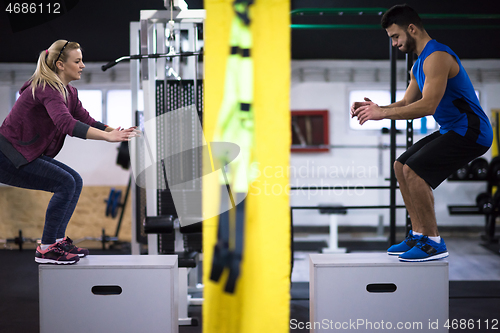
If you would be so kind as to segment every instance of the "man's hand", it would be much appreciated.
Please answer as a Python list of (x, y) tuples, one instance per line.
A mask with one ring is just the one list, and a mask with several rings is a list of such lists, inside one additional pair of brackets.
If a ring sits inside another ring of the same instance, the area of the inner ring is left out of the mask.
[(355, 112), (359, 107), (368, 105), (367, 101), (368, 102), (371, 102), (370, 98), (364, 97), (364, 102), (354, 102), (351, 107), (350, 111), (351, 115), (351, 118), (355, 117)]
[(384, 113), (382, 109), (376, 104), (367, 98), (365, 98), (365, 102), (356, 102), (352, 104), (351, 111), (351, 117), (357, 117), (360, 125), (363, 125), (366, 121), (371, 120), (379, 120), (384, 119)]

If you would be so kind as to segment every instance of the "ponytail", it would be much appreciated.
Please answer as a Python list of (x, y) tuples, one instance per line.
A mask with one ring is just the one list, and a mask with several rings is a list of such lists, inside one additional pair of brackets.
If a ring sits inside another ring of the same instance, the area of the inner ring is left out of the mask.
[(30, 79), (33, 98), (35, 98), (35, 91), (40, 85), (44, 90), (47, 84), (61, 93), (66, 102), (67, 97), (67, 90), (63, 83), (57, 74), (57, 68), (56, 63), (58, 60), (65, 62), (67, 59), (68, 52), (74, 49), (79, 49), (80, 45), (75, 42), (70, 42), (63, 40), (58, 40), (51, 45), (48, 49), (41, 52), (38, 59), (36, 70)]

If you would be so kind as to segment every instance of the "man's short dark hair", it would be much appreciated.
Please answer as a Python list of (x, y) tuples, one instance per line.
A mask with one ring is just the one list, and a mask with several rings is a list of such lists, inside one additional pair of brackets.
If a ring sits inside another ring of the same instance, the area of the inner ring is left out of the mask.
[(383, 14), (381, 21), (381, 25), (383, 29), (386, 29), (393, 24), (406, 28), (411, 24), (414, 24), (417, 28), (423, 29), (423, 25), (421, 20), (417, 12), (406, 4), (400, 5), (395, 5)]

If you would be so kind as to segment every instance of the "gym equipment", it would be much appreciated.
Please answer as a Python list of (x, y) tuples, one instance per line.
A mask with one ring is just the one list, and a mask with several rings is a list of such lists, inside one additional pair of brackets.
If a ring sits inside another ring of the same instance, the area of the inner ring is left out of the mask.
[[(40, 305), (40, 333), (54, 332), (63, 325), (72, 327), (71, 331), (76, 333), (99, 332), (178, 332), (178, 290), (179, 270), (177, 264), (177, 256), (172, 255), (156, 256), (126, 255), (90, 255), (77, 264), (64, 267), (56, 265), (39, 265)], [(74, 315), (74, 299), (81, 305), (78, 316)], [(53, 303), (59, 304), (58, 311), (53, 311)], [(68, 297), (59, 298), (60, 292)], [(72, 281), (72, 283), (61, 283), (61, 281)]]
[(248, 192), (251, 174), (252, 152), (254, 145), (253, 82), (253, 60), (250, 55), (253, 41), (250, 26), (250, 7), (254, 0), (236, 0), (233, 4), (234, 10), (230, 36), (230, 53), (226, 65), (225, 87), (223, 100), (218, 114), (218, 118), (213, 141), (218, 142), (229, 142), (236, 143), (240, 148), (240, 154), (233, 162), (229, 164), (227, 152), (214, 157), (227, 167), (221, 169), (222, 175), (220, 182), (221, 194), (217, 242), (214, 248), (214, 252), (210, 280), (218, 282), (225, 268), (229, 268), (229, 275), (226, 282), (225, 291), (229, 293), (234, 293), (236, 282), (240, 274), (240, 266), (243, 254), (245, 211), (245, 198)]
[(319, 210), (320, 214), (329, 214), (329, 221), (330, 225), (329, 226), (329, 248), (323, 248), (322, 251), (324, 253), (345, 253), (347, 248), (338, 248), (338, 215), (343, 215), (347, 214), (347, 210), (342, 207), (342, 205), (336, 205), (319, 205)]
[(478, 158), (474, 160), (469, 164), (468, 177), (469, 179), (478, 180), (483, 180), (487, 179), (488, 175), (488, 173), (489, 165), (487, 160), (483, 158)]
[(42, 243), (40, 238), (35, 239), (31, 238), (27, 238), (23, 236), (23, 234), (21, 228), (18, 232), (18, 236), (14, 238), (2, 239), (0, 239), (0, 243), (4, 243), (6, 248), (12, 249), (7, 245), (10, 244), (14, 244), (18, 246), (19, 250), (19, 251), (23, 251), (23, 244), (28, 243), (34, 244), (38, 244)]
[(108, 216), (106, 217), (110, 216), (114, 219), (116, 217), (118, 212), (118, 208), (125, 206), (121, 202), (122, 191), (120, 190), (115, 190), (113, 187), (110, 191), (109, 197), (106, 201), (105, 199), (106, 205), (105, 215)]
[[(294, 244), (294, 234), (293, 229), (294, 223), (293, 210), (322, 210), (326, 207), (318, 206), (291, 206), (290, 209), (291, 236), (291, 243)], [(342, 210), (363, 209), (396, 209), (407, 208), (403, 205), (397, 205), (393, 207), (391, 205), (367, 206), (361, 206), (342, 206)], [(316, 189), (320, 190), (335, 189), (357, 189), (357, 187), (349, 186), (325, 186), (321, 187), (292, 187), (291, 190), (306, 189)], [(387, 248), (387, 241), (383, 241), (381, 242), (377, 240), (376, 241), (364, 242), (365, 243), (371, 243), (369, 246), (370, 250), (381, 250)], [(291, 258), (291, 268), (293, 271), (294, 250), (292, 245)], [(364, 189), (380, 189), (380, 186), (368, 186)]]
[(490, 182), (494, 185), (498, 185), (500, 182), (500, 157), (498, 156), (492, 159), (489, 166), (488, 174), (488, 178)]
[[(385, 253), (351, 253), (349, 254), (311, 254), (309, 258), (310, 276), (310, 323), (331, 323), (331, 327), (321, 327), (327, 331), (348, 331), (352, 322), (356, 331), (365, 332), (383, 331), (389, 332), (395, 329), (398, 323), (418, 323), (422, 323), (418, 326), (405, 327), (408, 331), (437, 332), (449, 332), (442, 324), (449, 318), (449, 295), (448, 262), (444, 260), (422, 262), (404, 263)], [(432, 303), (425, 297), (415, 297), (415, 291), (426, 287), (426, 293), (432, 296)], [(429, 327), (430, 323), (434, 323), (439, 321), (439, 327)], [(314, 329), (310, 332), (316, 332), (324, 330)], [(411, 303), (406, 301), (412, 299)]]
[(118, 153), (117, 157), (116, 164), (121, 166), (123, 169), (128, 170), (130, 167), (130, 155), (128, 141), (123, 141), (125, 142), (121, 142), (118, 148)]
[(201, 222), (187, 227), (180, 227), (179, 221), (174, 216), (168, 215), (166, 216), (147, 216), (144, 223), (144, 232), (149, 235), (158, 233), (159, 243), (159, 253), (164, 254), (174, 254), (178, 257), (179, 277), (178, 289), (179, 291), (178, 312), (179, 316), (179, 325), (186, 325), (197, 326), (198, 322), (196, 318), (192, 318), (188, 317), (188, 305), (201, 305), (204, 299), (194, 298), (188, 294), (189, 291), (198, 292), (200, 291), (197, 286), (198, 276), (197, 267), (199, 263), (199, 254), (202, 250), (201, 243)]
[[(114, 218), (116, 217), (120, 208), (121, 208), (121, 212), (114, 237), (115, 237), (117, 242), (118, 236), (121, 226), (123, 219), (125, 208), (130, 192), (131, 187), (132, 177), (130, 177), (126, 190), (125, 197), (122, 204), (121, 196), (122, 198), (122, 191), (112, 188), (109, 195), (107, 200), (105, 200), (106, 204), (105, 215)], [(116, 162), (116, 164), (127, 170), (130, 168), (130, 155), (129, 146), (127, 141), (121, 142), (118, 148), (118, 152)], [(103, 241), (103, 250), (104, 248), (104, 239)]]
[(467, 164), (458, 169), (454, 172), (448, 177), (448, 180), (466, 180), (470, 179), (468, 178), (473, 176), (474, 175), (469, 172), (470, 166), (471, 165)]
[[(141, 252), (141, 245), (147, 243), (148, 255), (179, 253), (179, 288), (178, 325), (196, 325), (197, 321), (193, 318), (188, 317), (188, 304), (193, 304), (194, 300), (188, 300), (188, 270), (197, 264), (199, 254), (185, 253), (179, 226), (179, 217), (189, 216), (193, 222), (201, 222), (201, 151), (193, 150), (193, 160), (188, 161), (181, 159), (173, 161), (179, 164), (171, 166), (168, 157), (179, 152), (179, 148), (189, 146), (189, 149), (200, 146), (201, 139), (192, 129), (200, 123), (203, 107), (202, 80), (199, 79), (197, 70), (199, 57), (202, 53), (198, 35), (202, 28), (205, 16), (205, 10), (180, 10), (172, 8), (166, 11), (152, 10), (141, 11), (140, 22), (132, 22), (130, 30), (130, 54), (141, 54), (140, 59), (131, 59), (130, 64), (132, 99), (132, 110), (139, 110), (139, 92), (141, 88), (144, 93), (144, 109), (142, 113), (136, 112), (136, 122), (153, 149), (149, 152), (137, 146), (136, 156), (148, 157), (153, 161), (159, 162), (154, 167), (144, 168), (145, 158), (139, 158), (131, 162), (139, 164), (138, 169), (146, 171), (136, 177), (154, 185), (143, 188), (135, 185), (132, 190), (134, 215), (132, 214), (132, 253), (137, 254)], [(153, 130), (145, 132), (144, 127), (150, 119), (166, 119), (177, 110), (189, 108), (193, 106), (197, 114), (186, 122), (189, 126), (188, 131), (166, 122), (156, 122)], [(192, 188), (186, 189), (170, 188), (168, 182), (163, 180), (161, 160), (165, 162), (168, 171), (178, 171), (195, 183)], [(151, 219), (157, 217), (171, 216), (174, 226), (171, 233), (145, 233), (150, 226), (165, 231), (164, 221)], [(200, 202), (189, 209), (174, 205), (174, 199), (179, 197), (190, 202)]]
[(157, 54), (141, 54), (135, 55), (123, 56), (115, 60), (109, 62), (105, 65), (101, 66), (102, 71), (105, 71), (110, 68), (116, 65), (120, 62), (126, 60), (138, 60), (151, 59), (166, 58), (181, 57), (196, 56), (203, 55), (203, 52), (188, 52), (172, 53), (167, 53)]
[[(201, 47), (198, 34), (202, 31), (205, 14), (204, 10), (173, 10), (141, 11), (141, 22), (131, 22), (130, 45), (130, 54), (153, 55), (140, 60), (132, 59), (130, 63), (131, 74), (132, 110), (138, 110), (139, 92), (141, 88), (144, 93), (144, 110), (136, 119), (136, 124), (143, 132), (153, 150), (144, 152), (140, 146), (133, 153), (147, 157), (158, 162), (165, 158), (167, 170), (185, 175), (191, 179), (198, 180), (201, 172), (201, 151), (193, 151), (193, 164), (183, 160), (172, 169), (167, 157), (179, 152), (180, 147), (198, 147), (202, 139), (195, 133), (191, 136), (191, 131), (195, 126), (195, 120), (200, 124), (203, 107), (202, 81), (199, 77), (197, 69), (199, 57), (195, 54), (201, 55)], [(144, 168), (144, 158), (140, 158), (131, 165), (144, 172), (140, 175), (134, 175), (151, 185), (148, 189), (133, 187), (133, 198), (134, 212), (133, 216), (132, 249), (133, 253), (140, 253), (140, 245), (147, 242), (149, 254), (158, 254), (159, 242), (163, 236), (152, 234), (145, 235), (142, 230), (145, 216), (170, 215), (181, 218), (187, 214), (196, 222), (201, 221), (201, 179), (195, 182), (196, 188), (184, 189), (170, 188), (163, 181), (160, 167)], [(165, 121), (154, 125), (154, 130), (144, 131), (144, 127), (150, 119), (167, 119), (177, 110), (184, 110), (193, 106), (198, 115), (193, 121), (187, 132)], [(174, 199), (179, 197), (189, 202), (199, 201), (200, 212), (193, 212), (195, 205), (190, 210), (176, 211), (181, 207), (175, 207)], [(168, 56), (155, 58), (154, 54), (174, 54), (189, 55), (184, 52), (192, 52), (192, 56), (183, 57), (179, 56), (173, 57)]]
[[(125, 194), (123, 203), (121, 199), (122, 195), (122, 191), (112, 188), (109, 195), (107, 200), (104, 200), (106, 204), (105, 213), (107, 217), (115, 218), (118, 214), (118, 211), (121, 207), (121, 212), (116, 228), (115, 232), (114, 237), (106, 236), (104, 230), (101, 239), (102, 247), (104, 251), (106, 242), (114, 242), (116, 246), (119, 242), (118, 237), (123, 219), (125, 211), (126, 204), (129, 196), (131, 187), (132, 177), (130, 177)], [(84, 239), (90, 239), (89, 237)]]
[(171, 214), (167, 216), (148, 216), (144, 221), (144, 232), (147, 234), (161, 234), (172, 233), (174, 230), (174, 218)]
[[(476, 195), (476, 205), (448, 205), (448, 210), (450, 215), (475, 215), (480, 214), (485, 215), (485, 233), (481, 235), (482, 239), (489, 243), (497, 243), (499, 237), (495, 236), (496, 222), (497, 217), (500, 216), (500, 191), (494, 189), (494, 187), (500, 185), (500, 155), (492, 159), (489, 163), (485, 158), (481, 157), (472, 161), (467, 165), (456, 171), (453, 175), (448, 178), (449, 181), (486, 181), (486, 192)], [(464, 177), (465, 173), (468, 176)], [(493, 191), (495, 194), (492, 196)]]
[(491, 214), (493, 211), (493, 201), (491, 195), (488, 193), (484, 192), (479, 194), (476, 198), (476, 204), (478, 207), (480, 212), (484, 214)]
[[(290, 244), (288, 239), (289, 229), (288, 224), (272, 223), (288, 219), (289, 202), (283, 191), (282, 195), (256, 195), (247, 200), (247, 220), (245, 232), (245, 245), (242, 277), (237, 283), (235, 295), (228, 295), (224, 292), (225, 272), (222, 277), (222, 283), (214, 283), (209, 280), (209, 272), (204, 272), (206, 301), (203, 306), (203, 328), (206, 333), (225, 332), (288, 332), (289, 284), (287, 277), (289, 268), (288, 261), (274, 259), (269, 253), (280, 253), (281, 259), (289, 257)], [(260, 130), (256, 136), (256, 155), (261, 166), (272, 165), (288, 166), (289, 150), (290, 124), (280, 122), (276, 119), (289, 119), (288, 97), (289, 87), (289, 39), (290, 31), (288, 19), (289, 15), (289, 0), (276, 2), (256, 1), (251, 10), (256, 15), (252, 17), (252, 31), (259, 36), (259, 43), (254, 39), (253, 57), (259, 60), (259, 66), (255, 68), (256, 79), (261, 72), (263, 77), (270, 78), (256, 81), (254, 85), (255, 101), (262, 102), (254, 107), (254, 112), (259, 114), (256, 125)], [(206, 47), (206, 85), (204, 122), (206, 133), (210, 138), (216, 122), (224, 89), (224, 74), (228, 58), (229, 33), (233, 17), (232, 1), (209, 0), (204, 2), (207, 13), (211, 13), (205, 24)], [(218, 196), (214, 198), (211, 186), (203, 188), (203, 200), (211, 206), (219, 207)], [(216, 231), (204, 234), (205, 246), (209, 246), (211, 251), (216, 240)], [(289, 185), (287, 177), (272, 177), (271, 182), (284, 187)], [(204, 222), (204, 230), (206, 231), (217, 225), (217, 217)], [(238, 304), (245, 304), (246, 311), (242, 311)], [(217, 44), (207, 42), (217, 40)], [(215, 179), (212, 186), (217, 186)]]
[(467, 179), (467, 177), (469, 174), (469, 165), (467, 164), (458, 169), (455, 173), (456, 177), (456, 179), (462, 180)]
[[(328, 15), (332, 16), (357, 15), (382, 15), (388, 8), (374, 7), (376, 8), (302, 8), (296, 9), (291, 12), (292, 16), (315, 15)], [(322, 24), (323, 20), (318, 20), (318, 22), (313, 24), (291, 24), (292, 29), (333, 29), (337, 30), (354, 29), (380, 29), (379, 24), (329, 24)], [(481, 19), (486, 20), (500, 17), (496, 14), (463, 14), (449, 13), (445, 14), (439, 13), (422, 13), (419, 17), (427, 19)], [(426, 24), (427, 29), (499, 29), (500, 25), (493, 25), (485, 23), (467, 25), (461, 24)]]
[(486, 219), (485, 230), (485, 234), (481, 237), (485, 240), (490, 243), (498, 243), (498, 236), (495, 236), (496, 230), (496, 220), (499, 215), (500, 217), (500, 190), (497, 190), (493, 196), (492, 201), (493, 208), (493, 212), (489, 217), (488, 215)]

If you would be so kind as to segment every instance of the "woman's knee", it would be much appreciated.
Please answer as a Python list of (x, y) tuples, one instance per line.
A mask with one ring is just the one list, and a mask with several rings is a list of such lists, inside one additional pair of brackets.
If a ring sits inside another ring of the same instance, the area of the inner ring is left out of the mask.
[(74, 173), (76, 174), (72, 174), (73, 178), (74, 185), (73, 196), (79, 197), (81, 193), (83, 186), (83, 181), (81, 177), (78, 173)]
[(75, 184), (75, 192), (76, 190), (79, 194), (81, 192), (83, 185), (83, 180), (81, 176), (77, 173), (75, 171), (75, 173), (71, 175), (73, 176)]
[(81, 192), (83, 185), (83, 181), (81, 177), (77, 174), (71, 174), (67, 172), (63, 173), (65, 174), (60, 175), (59, 181), (58, 192), (61, 192), (72, 196), (76, 194), (79, 195)]

